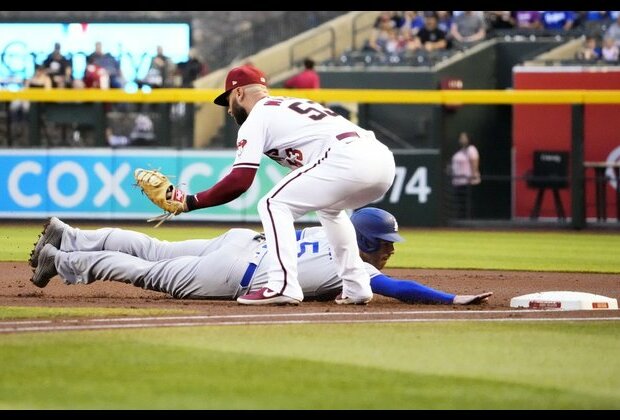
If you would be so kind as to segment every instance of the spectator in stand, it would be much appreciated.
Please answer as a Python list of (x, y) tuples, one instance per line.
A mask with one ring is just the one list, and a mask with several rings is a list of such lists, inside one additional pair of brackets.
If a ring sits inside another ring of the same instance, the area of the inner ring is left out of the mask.
[(320, 89), (320, 78), (318, 74), (314, 69), (315, 63), (311, 58), (305, 58), (304, 61), (304, 66), (305, 70), (298, 74), (292, 77), (285, 81), (284, 86), (285, 88), (302, 89)]
[(600, 34), (602, 31), (604, 26), (608, 23), (609, 17), (609, 13), (606, 11), (575, 11), (575, 19), (573, 24), (573, 28), (578, 28), (583, 30), (588, 34)]
[(614, 41), (616, 45), (620, 46), (620, 14), (618, 14), (614, 23), (611, 24), (605, 33), (604, 38), (612, 38)]
[(422, 45), (418, 36), (412, 34), (411, 31), (407, 31), (399, 37), (399, 53), (403, 53), (406, 54), (411, 53), (422, 48)]
[(401, 52), (402, 48), (405, 45), (401, 42), (401, 38), (397, 29), (393, 28), (394, 29), (389, 30), (389, 35), (382, 52), (392, 56), (397, 55)]
[(409, 32), (413, 35), (417, 35), (420, 29), (424, 28), (424, 20), (423, 15), (415, 11), (406, 11), (404, 15), (404, 22), (400, 29), (402, 34), (404, 35)]
[(515, 11), (514, 15), (516, 23), (516, 28), (521, 29), (532, 29), (537, 30), (542, 29), (541, 15), (539, 11)]
[(609, 12), (607, 11), (587, 11), (583, 12), (579, 12), (584, 14), (583, 16), (583, 20), (587, 22), (588, 21), (602, 21), (607, 20), (609, 16)]
[(378, 18), (378, 20), (364, 49), (376, 52), (384, 52), (387, 41), (390, 37), (390, 33), (396, 26), (389, 13), (390, 12), (383, 12)]
[[(41, 65), (36, 65), (34, 75), (29, 79), (24, 82), (24, 88), (35, 88), (50, 89), (54, 87), (51, 79), (46, 70), (45, 66)], [(10, 103), (9, 107), (12, 119), (16, 122), (20, 122), (29, 111), (30, 107), (30, 102), (25, 100), (15, 100)]]
[(399, 12), (391, 11), (382, 11), (376, 19), (374, 24), (374, 28), (379, 28), (386, 17), (390, 22), (390, 26), (393, 28), (400, 28), (404, 24), (405, 18)]
[[(175, 86), (180, 86), (184, 88), (194, 88), (194, 81), (208, 73), (208, 69), (207, 65), (203, 63), (196, 48), (192, 46), (188, 53), (188, 60), (177, 64), (176, 69)], [(179, 103), (173, 106), (172, 110), (173, 114), (186, 119), (186, 124), (193, 125), (196, 104), (189, 102), (191, 103)]]
[(427, 51), (443, 50), (447, 48), (446, 33), (438, 28), (438, 20), (435, 12), (431, 12), (424, 17), (424, 26), (418, 33), (418, 37), (423, 48)]
[(580, 50), (576, 53), (575, 58), (581, 61), (598, 61), (601, 57), (601, 49), (597, 45), (597, 41), (595, 36), (589, 36), (585, 39), (584, 44)]
[(510, 11), (488, 11), (484, 14), (490, 28), (491, 29), (511, 29), (515, 27), (516, 21), (514, 17)]
[(196, 48), (192, 47), (189, 51), (189, 57), (187, 61), (178, 63), (177, 66), (177, 73), (179, 73), (181, 77), (181, 86), (185, 88), (189, 88), (193, 87), (193, 82), (197, 79), (207, 74), (208, 72), (207, 66), (199, 58)]
[(459, 218), (471, 218), (473, 205), (472, 198), (473, 188), (481, 183), (481, 177), (479, 167), (480, 156), (478, 150), (470, 141), (468, 134), (465, 132), (461, 132), (458, 138), (459, 148), (452, 157), (450, 171), (452, 177), (451, 182), (453, 187), (454, 199), (456, 207), (456, 216)]
[(52, 80), (48, 74), (44, 65), (36, 65), (34, 75), (30, 79), (25, 82), (25, 87), (30, 88), (40, 88), (49, 89), (53, 88), (53, 84)]
[(164, 54), (162, 46), (157, 46), (156, 51), (157, 51), (156, 55), (152, 58), (150, 66), (146, 76), (142, 83), (148, 85), (153, 88), (160, 88), (172, 86), (172, 75), (174, 72), (174, 65), (169, 58)]
[(105, 70), (109, 79), (109, 88), (123, 88), (123, 83), (122, 74), (120, 68), (120, 63), (109, 53), (103, 53), (101, 42), (96, 42), (95, 47), (95, 51), (87, 57), (87, 62)]
[(464, 11), (455, 18), (452, 24), (450, 33), (453, 39), (454, 46), (468, 46), (484, 39), (486, 35), (486, 30), (483, 18), (477, 13), (473, 11)]
[[(481, 18), (482, 20), (484, 17), (484, 11), (472, 11), (471, 13)], [(463, 11), (452, 11), (452, 15), (454, 19), (455, 18), (467, 12)]]
[(105, 68), (101, 67), (94, 63), (93, 59), (89, 57), (87, 60), (87, 64), (84, 75), (83, 80), (84, 88), (107, 89), (110, 87), (109, 76)]
[(544, 29), (551, 30), (569, 30), (573, 28), (574, 20), (575, 22), (576, 14), (572, 11), (543, 11), (542, 13), (541, 20), (543, 24)]
[(452, 21), (452, 17), (449, 11), (436, 11), (437, 21), (437, 27), (442, 31), (448, 36), (450, 31)]
[(61, 45), (57, 41), (54, 45), (54, 50), (48, 56), (42, 65), (46, 68), (47, 74), (51, 77), (52, 83), (54, 88), (64, 88), (72, 86), (72, 68), (68, 59), (61, 54)]
[(609, 62), (617, 62), (619, 58), (619, 46), (615, 43), (614, 39), (609, 37), (604, 37), (601, 52), (601, 57), (604, 61)]

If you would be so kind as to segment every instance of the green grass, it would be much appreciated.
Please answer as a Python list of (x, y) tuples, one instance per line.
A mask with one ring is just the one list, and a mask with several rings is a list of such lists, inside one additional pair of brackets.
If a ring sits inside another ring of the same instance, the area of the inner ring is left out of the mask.
[[(18, 225), (0, 225), (0, 261), (24, 261), (28, 259), (30, 252), (42, 229), (43, 222), (39, 223), (33, 223), (30, 222)], [(205, 238), (210, 238), (221, 234), (229, 229), (224, 225), (220, 228), (182, 227), (163, 226), (156, 229), (146, 222), (143, 224), (135, 224), (119, 226), (125, 229), (129, 229), (145, 233), (158, 238), (173, 241), (188, 239)], [(75, 224), (75, 226), (84, 229), (95, 229), (106, 226), (104, 221), (100, 225), (92, 224)]]
[[(616, 234), (567, 231), (549, 232), (479, 231), (430, 229), (411, 230), (403, 229), (401, 233), (406, 239), (405, 243), (396, 244), (396, 252), (387, 267), (481, 269), (592, 272), (620, 273), (620, 257), (617, 251), (620, 247), (620, 235)], [(25, 261), (41, 229), (40, 225), (29, 224), (21, 226), (3, 226), (0, 235), (0, 260), (9, 261)], [(191, 238), (211, 238), (224, 232), (228, 229), (224, 226), (216, 228), (163, 226), (157, 229), (144, 225), (128, 225), (124, 227), (137, 230), (159, 238), (173, 241)], [(95, 228), (95, 225), (77, 225), (81, 228)], [(260, 231), (260, 226), (252, 226)]]
[(442, 268), (457, 268), (515, 270), (548, 271), (594, 272), (620, 273), (620, 255), (617, 251), (620, 247), (620, 235), (607, 233), (594, 233), (567, 231), (559, 232), (456, 231), (437, 230), (406, 230), (402, 233), (407, 242), (395, 244), (396, 252), (390, 261), (389, 267)]
[(554, 322), (518, 323), (452, 322), (448, 323), (298, 325), (214, 327), (0, 335), (0, 409), (61, 408), (236, 408), (240, 409), (273, 408), (357, 408), (572, 409), (620, 409), (620, 359), (616, 356), (620, 343), (620, 322)]
[(16, 319), (76, 317), (95, 317), (126, 316), (149, 316), (172, 315), (186, 315), (198, 312), (184, 309), (133, 308), (116, 308), (94, 307), (30, 307), (0, 306), (0, 320), (12, 319)]

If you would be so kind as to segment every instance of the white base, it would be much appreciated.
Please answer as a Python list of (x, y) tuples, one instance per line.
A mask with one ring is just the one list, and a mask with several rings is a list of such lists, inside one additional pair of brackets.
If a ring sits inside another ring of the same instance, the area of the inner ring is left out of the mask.
[(514, 308), (543, 309), (570, 310), (597, 310), (618, 309), (618, 303), (616, 299), (590, 293), (567, 291), (550, 291), (529, 294), (512, 298), (509, 305)]

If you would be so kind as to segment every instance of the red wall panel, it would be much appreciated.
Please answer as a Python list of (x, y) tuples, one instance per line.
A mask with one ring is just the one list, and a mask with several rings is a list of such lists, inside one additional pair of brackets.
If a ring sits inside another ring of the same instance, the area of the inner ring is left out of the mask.
[[(571, 105), (518, 105), (513, 107), (513, 143), (515, 151), (515, 172), (517, 176), (522, 176), (532, 168), (533, 150), (560, 150), (571, 151)], [(557, 68), (558, 72), (543, 72), (537, 73), (515, 71), (514, 76), (514, 89), (620, 89), (620, 71), (576, 71), (561, 72), (562, 68)], [(587, 105), (585, 109), (584, 122), (584, 156), (586, 161), (605, 161), (609, 155), (616, 147), (620, 147), (620, 105)], [(515, 186), (515, 217), (528, 217), (534, 204), (536, 191), (527, 187), (525, 181), (518, 181)], [(586, 217), (595, 217), (594, 183), (592, 179), (587, 179), (586, 184)], [(547, 191), (540, 214), (541, 217), (552, 217), (556, 215), (551, 193)], [(615, 216), (615, 193), (609, 182), (607, 188), (607, 216)], [(566, 212), (570, 217), (570, 190), (561, 190), (561, 197)], [(594, 178), (594, 174), (592, 169), (586, 169), (586, 178)]]

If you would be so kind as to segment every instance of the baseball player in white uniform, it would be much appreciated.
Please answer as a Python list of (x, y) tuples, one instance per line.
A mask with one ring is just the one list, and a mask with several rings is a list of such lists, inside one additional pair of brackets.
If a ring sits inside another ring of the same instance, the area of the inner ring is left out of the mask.
[(331, 247), (339, 276), (343, 282), (343, 292), (335, 301), (340, 304), (367, 304), (372, 298), (369, 276), (362, 263), (356, 243), (354, 229), (345, 210), (361, 207), (382, 196), (392, 184), (395, 172), (394, 157), (390, 150), (376, 139), (373, 132), (363, 129), (318, 103), (304, 99), (269, 96), (264, 73), (252, 66), (246, 65), (234, 68), (227, 75), (224, 93), (216, 98), (215, 104), (228, 107), (228, 112), (240, 126), (237, 142), (237, 156), (229, 174), (208, 190), (192, 195), (176, 194), (174, 200), (185, 201), (187, 211), (223, 204), (236, 198), (251, 186), (263, 154), (293, 170), (259, 201), (258, 208), (268, 247), (275, 251), (266, 257), (267, 281), (261, 289), (237, 298), (238, 303), (252, 305), (279, 304), (299, 304), (305, 297), (298, 280), (297, 249), (294, 221), (308, 212), (316, 211)]
[[(234, 299), (265, 287), (269, 279), (269, 266), (264, 262), (269, 252), (262, 234), (249, 229), (231, 229), (226, 233), (210, 240), (190, 240), (175, 242), (161, 241), (138, 232), (113, 228), (83, 230), (72, 227), (52, 216), (34, 248), (29, 263), (36, 269), (31, 280), (37, 287), (45, 287), (53, 277), (59, 274), (66, 285), (89, 284), (97, 280), (109, 280), (129, 283), (145, 289), (163, 292), (180, 299)], [(374, 208), (365, 208), (354, 213), (351, 218), (356, 228), (364, 269), (370, 278), (373, 291), (411, 303), (473, 304), (485, 301), (492, 293), (476, 295), (455, 295), (436, 290), (413, 281), (393, 279), (380, 272), (394, 251), (393, 242), (402, 241), (394, 217), (387, 212)], [(296, 244), (300, 284), (305, 297), (319, 299), (332, 298), (342, 291), (343, 283), (338, 275), (329, 243), (322, 227), (312, 227), (297, 232)]]

